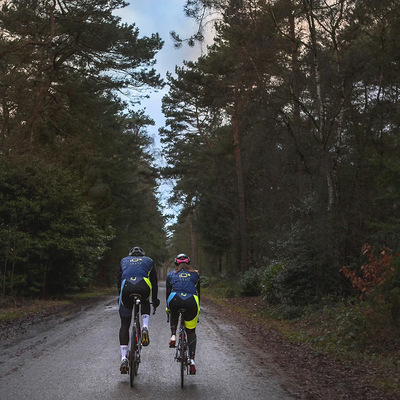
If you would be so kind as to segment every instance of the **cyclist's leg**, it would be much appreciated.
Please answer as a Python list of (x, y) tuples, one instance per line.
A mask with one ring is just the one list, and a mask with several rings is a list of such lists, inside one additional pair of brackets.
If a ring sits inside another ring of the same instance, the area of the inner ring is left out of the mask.
[(121, 325), (119, 333), (120, 345), (123, 346), (127, 346), (129, 341), (129, 329), (131, 321), (132, 315), (133, 302), (131, 297), (129, 296), (132, 292), (132, 287), (129, 283), (125, 283), (122, 288), (120, 299), (119, 308), (119, 313), (121, 321)]
[(132, 305), (129, 299), (129, 295), (130, 289), (129, 285), (123, 285), (121, 295), (120, 297), (119, 312), (121, 323), (119, 334), (120, 347), (121, 357), (121, 362), (120, 369), (121, 373), (127, 373), (128, 369), (128, 362), (127, 357), (129, 338), (129, 331), (132, 315)]
[(145, 300), (141, 302), (141, 307), (142, 327), (142, 344), (145, 346), (149, 345), (150, 341), (149, 336), (149, 332), (148, 328), (150, 312), (150, 304), (149, 300)]
[(190, 373), (195, 375), (196, 371), (194, 362), (196, 349), (197, 339), (196, 331), (195, 330), (197, 323), (200, 309), (199, 308), (199, 302), (197, 296), (193, 296), (186, 300), (185, 301), (186, 307), (186, 311), (184, 314), (185, 323), (185, 327), (187, 334), (189, 350), (189, 357), (191, 360)]
[(135, 292), (140, 295), (141, 299), (141, 306), (142, 328), (142, 344), (145, 346), (149, 345), (150, 340), (149, 339), (149, 334), (148, 329), (150, 310), (150, 304), (149, 299), (151, 292), (151, 290), (146, 281), (144, 279), (135, 284)]
[(195, 359), (195, 355), (197, 339), (196, 330), (195, 328), (193, 329), (186, 328), (187, 338), (188, 338), (189, 350), (189, 358), (194, 360)]
[(150, 302), (148, 298), (147, 300), (145, 300), (141, 301), (141, 315), (149, 315), (150, 313)]
[(129, 329), (131, 322), (131, 316), (124, 316), (120, 315), (121, 323), (119, 334), (120, 347), (121, 346), (128, 346), (129, 340)]
[(174, 335), (176, 332), (179, 316), (179, 310), (183, 308), (185, 303), (184, 302), (179, 296), (175, 294), (175, 295), (169, 298), (168, 301), (168, 307), (170, 311), (170, 323), (171, 331)]
[(179, 317), (179, 311), (183, 306), (184, 305), (183, 301), (178, 295), (174, 294), (172, 294), (168, 299), (167, 305), (170, 311), (170, 324), (171, 334), (170, 343), (170, 347), (175, 347), (176, 341), (176, 333)]

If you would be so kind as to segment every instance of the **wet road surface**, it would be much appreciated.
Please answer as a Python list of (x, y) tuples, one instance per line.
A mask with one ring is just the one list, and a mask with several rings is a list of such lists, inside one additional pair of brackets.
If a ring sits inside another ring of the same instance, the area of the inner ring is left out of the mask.
[(185, 387), (181, 390), (179, 365), (174, 359), (174, 350), (168, 347), (170, 332), (164, 309), (165, 288), (161, 287), (159, 297), (162, 301), (155, 315), (151, 315), (149, 327), (150, 345), (142, 350), (142, 361), (132, 389), (129, 383), (129, 375), (121, 375), (119, 371), (120, 354), (118, 336), (120, 322), (115, 297), (98, 304), (63, 320), (54, 320), (35, 330), (30, 331), (22, 340), (6, 341), (0, 344), (0, 400), (86, 400), (135, 399), (148, 400), (167, 399), (268, 400), (289, 400), (295, 398), (285, 388), (285, 378), (280, 376), (266, 354), (260, 354), (246, 342), (246, 337), (241, 335), (237, 327), (221, 322), (211, 308), (202, 307), (197, 331), (198, 339), (196, 357), (197, 375), (185, 377)]

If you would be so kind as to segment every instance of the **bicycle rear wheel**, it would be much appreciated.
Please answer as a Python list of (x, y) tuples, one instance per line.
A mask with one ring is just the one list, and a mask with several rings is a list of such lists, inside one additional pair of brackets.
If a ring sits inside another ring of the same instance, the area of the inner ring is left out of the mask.
[(137, 372), (136, 366), (137, 362), (137, 341), (136, 328), (135, 323), (133, 326), (131, 338), (130, 354), (129, 363), (130, 382), (130, 386), (133, 387), (134, 379)]
[(180, 364), (181, 384), (181, 388), (185, 387), (184, 386), (184, 379), (186, 362), (185, 345), (185, 335), (183, 331), (181, 334), (180, 342), (180, 346), (179, 350), (180, 354)]
[(135, 333), (136, 331), (135, 339), (136, 344), (135, 346), (135, 350), (134, 365), (134, 369), (135, 377), (138, 373), (138, 372), (140, 361), (140, 353), (141, 341), (140, 326), (139, 321), (138, 321), (135, 326)]

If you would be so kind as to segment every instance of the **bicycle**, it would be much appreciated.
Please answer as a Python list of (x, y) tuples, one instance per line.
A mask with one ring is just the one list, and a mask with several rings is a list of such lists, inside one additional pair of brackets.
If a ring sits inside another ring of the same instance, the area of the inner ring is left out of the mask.
[[(179, 312), (179, 317), (178, 324), (179, 328), (177, 334), (178, 332), (178, 343), (176, 347), (176, 350), (174, 359), (180, 363), (180, 367), (181, 387), (182, 389), (184, 386), (184, 376), (186, 371), (186, 375), (189, 374), (189, 366), (190, 364), (189, 353), (187, 335), (186, 331), (183, 317), (184, 309), (180, 309)], [(169, 322), (169, 316), (171, 315), (167, 314), (167, 322)]]
[[(130, 348), (128, 354), (129, 368), (130, 382), (130, 386), (133, 387), (135, 377), (138, 373), (139, 365), (141, 361), (142, 337), (140, 320), (139, 315), (139, 311), (141, 300), (141, 296), (137, 294), (132, 294), (134, 302), (133, 311), (133, 319), (132, 329), (130, 337)], [(155, 308), (153, 305), (153, 316), (155, 313)]]

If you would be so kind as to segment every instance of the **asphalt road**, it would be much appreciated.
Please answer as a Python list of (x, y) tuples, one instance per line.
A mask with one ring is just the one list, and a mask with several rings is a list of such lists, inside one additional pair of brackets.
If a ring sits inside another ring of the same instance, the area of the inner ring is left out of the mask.
[(161, 305), (154, 316), (150, 317), (150, 345), (142, 350), (142, 361), (132, 389), (129, 383), (129, 375), (121, 375), (119, 371), (120, 354), (118, 337), (119, 319), (115, 298), (89, 308), (65, 320), (54, 320), (44, 327), (34, 329), (21, 340), (8, 341), (0, 344), (0, 400), (78, 400), (173, 399), (241, 400), (252, 399), (284, 400), (295, 399), (285, 389), (284, 380), (269, 361), (267, 354), (260, 354), (246, 341), (246, 337), (240, 333), (238, 328), (221, 322), (211, 309), (202, 308), (197, 332), (198, 340), (196, 359), (197, 374), (193, 376), (187, 375), (184, 389), (180, 387), (179, 365), (174, 359), (174, 350), (168, 347), (170, 331), (166, 320), (164, 298), (164, 288), (160, 288)]

